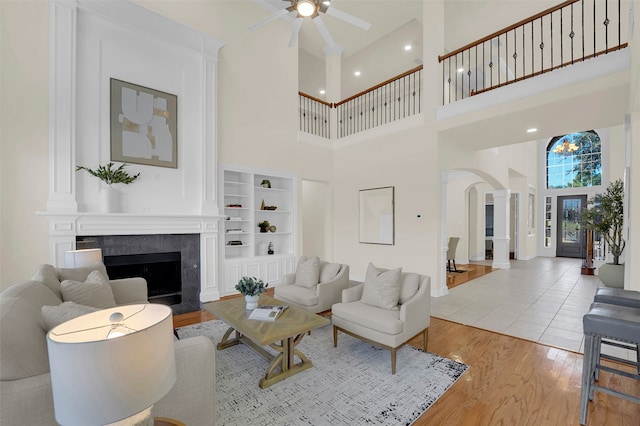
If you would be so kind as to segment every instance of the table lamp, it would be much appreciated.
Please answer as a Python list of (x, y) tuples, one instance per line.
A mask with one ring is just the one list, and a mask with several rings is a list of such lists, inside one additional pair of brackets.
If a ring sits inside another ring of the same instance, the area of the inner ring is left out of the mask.
[(92, 249), (86, 249), (66, 251), (65, 254), (65, 268), (78, 268), (90, 265), (98, 262), (102, 262), (102, 252), (100, 248), (96, 248)]
[(172, 311), (168, 306), (156, 304), (128, 305), (102, 310), (78, 317), (61, 324), (49, 331), (47, 339), (56, 422), (64, 426), (79, 425), (83, 426), (112, 424), (123, 425), (152, 425), (151, 409), (154, 404), (170, 391), (176, 380), (175, 354), (173, 336)]

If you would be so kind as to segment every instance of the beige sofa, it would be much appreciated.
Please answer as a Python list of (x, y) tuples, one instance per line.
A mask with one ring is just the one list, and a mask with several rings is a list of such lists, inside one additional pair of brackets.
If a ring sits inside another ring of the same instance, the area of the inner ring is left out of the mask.
[[(45, 325), (42, 313), (42, 306), (54, 306), (62, 304), (61, 281), (66, 279), (84, 282), (91, 271), (97, 269), (107, 273), (102, 264), (97, 264), (91, 267), (74, 269), (57, 269), (50, 265), (41, 265), (30, 281), (15, 284), (0, 293), (0, 426), (25, 425), (56, 425), (50, 379)], [(170, 392), (154, 406), (153, 416), (173, 418), (190, 425), (213, 425), (216, 411), (214, 390), (215, 380), (215, 351), (212, 342), (204, 336), (175, 341), (177, 376), (176, 383)], [(147, 289), (145, 281), (142, 277), (109, 281), (117, 305), (147, 302)]]

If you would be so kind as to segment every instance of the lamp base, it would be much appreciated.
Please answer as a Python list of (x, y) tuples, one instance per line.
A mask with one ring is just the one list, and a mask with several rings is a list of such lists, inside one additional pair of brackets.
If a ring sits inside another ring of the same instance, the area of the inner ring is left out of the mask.
[(154, 426), (154, 421), (151, 415), (152, 406), (132, 416), (117, 422), (112, 423), (106, 426)]

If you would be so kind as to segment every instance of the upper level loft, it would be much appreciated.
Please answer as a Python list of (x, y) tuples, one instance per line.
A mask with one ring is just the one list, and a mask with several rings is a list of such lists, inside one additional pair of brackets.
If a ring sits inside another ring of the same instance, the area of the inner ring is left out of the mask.
[[(441, 120), (462, 115), (476, 109), (512, 100), (515, 92), (524, 97), (576, 82), (592, 80), (629, 66), (627, 49), (630, 36), (630, 4), (623, 0), (568, 0), (471, 43), (432, 59), (440, 63), (441, 75), (423, 75), (423, 67), (419, 66), (336, 103), (329, 103), (299, 91), (299, 131), (322, 139), (339, 140), (376, 128), (421, 115), (426, 101), (439, 105), (437, 118)], [(441, 100), (427, 100), (422, 96), (426, 79), (440, 80)], [(509, 87), (511, 91), (498, 90)]]

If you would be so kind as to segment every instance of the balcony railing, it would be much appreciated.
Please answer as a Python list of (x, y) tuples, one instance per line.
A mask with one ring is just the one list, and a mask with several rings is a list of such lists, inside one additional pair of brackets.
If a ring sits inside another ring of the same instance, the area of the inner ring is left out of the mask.
[[(442, 65), (443, 105), (592, 58), (626, 48), (629, 31), (628, 24), (628, 10), (622, 10), (622, 0), (569, 0), (438, 58)], [(342, 101), (332, 104), (299, 92), (299, 130), (324, 138), (342, 138), (421, 113), (422, 97), (422, 65)], [(335, 136), (331, 134), (333, 122)]]
[(569, 0), (481, 39), (438, 58), (442, 65), (443, 95), (443, 105), (451, 103), (474, 95), (601, 55), (625, 48), (628, 34), (626, 11), (621, 11), (621, 0)]
[(307, 133), (326, 138), (330, 138), (330, 110), (334, 105), (300, 92), (299, 91), (299, 130)]
[(421, 113), (422, 91), (422, 65), (335, 104), (325, 102), (299, 91), (299, 130), (308, 133), (321, 137), (331, 138), (331, 122), (335, 121), (337, 125), (337, 138), (341, 138)]
[(335, 104), (337, 109), (338, 129), (338, 138), (344, 137), (385, 124), (421, 113), (422, 77), (422, 65), (402, 74)]

